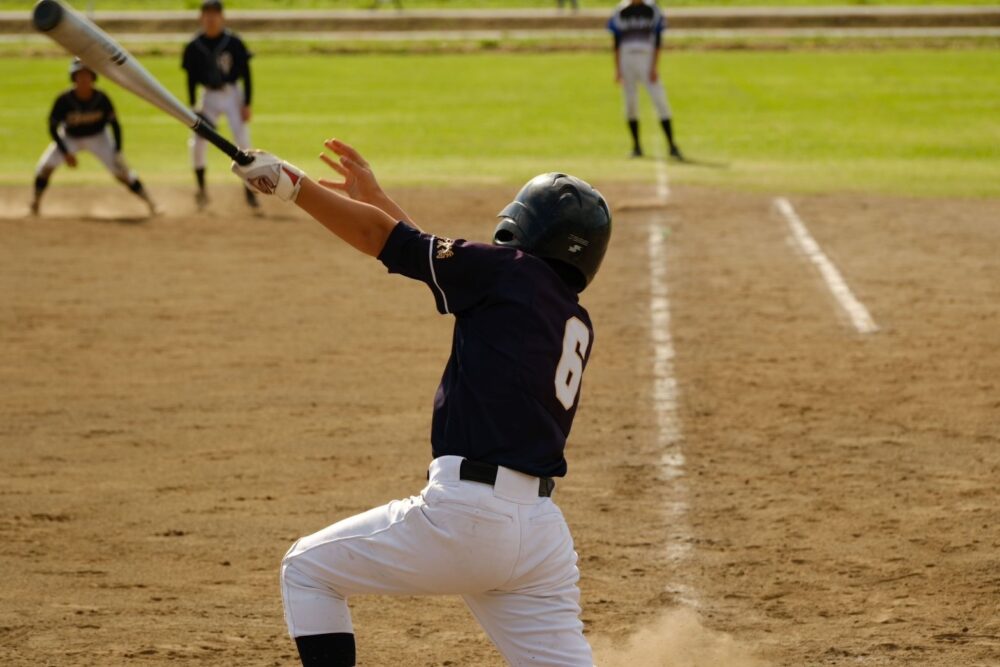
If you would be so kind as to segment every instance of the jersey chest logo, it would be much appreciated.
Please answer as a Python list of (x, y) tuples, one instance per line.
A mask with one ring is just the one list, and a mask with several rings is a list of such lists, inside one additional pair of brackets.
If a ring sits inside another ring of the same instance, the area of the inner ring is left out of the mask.
[(223, 74), (224, 76), (228, 76), (232, 70), (234, 61), (232, 54), (228, 51), (224, 51), (217, 56), (217, 64), (219, 69)]
[(449, 238), (436, 238), (436, 253), (435, 258), (441, 260), (449, 258), (454, 256), (453, 248), (454, 240)]

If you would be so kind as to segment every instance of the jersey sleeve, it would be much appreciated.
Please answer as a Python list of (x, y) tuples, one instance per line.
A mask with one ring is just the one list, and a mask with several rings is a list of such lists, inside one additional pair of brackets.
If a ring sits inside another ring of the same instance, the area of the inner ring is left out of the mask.
[(495, 290), (498, 281), (508, 263), (509, 250), (463, 240), (455, 240), (423, 233), (400, 221), (391, 233), (378, 258), (390, 271), (426, 283), (433, 293), (438, 311), (442, 314), (457, 314), (475, 307), (487, 301)]
[(184, 50), (182, 58), (181, 67), (189, 73), (194, 73), (198, 68), (195, 43), (192, 41), (187, 44)]
[(616, 38), (620, 37), (621, 33), (618, 21), (618, 14), (614, 13), (609, 19), (606, 25), (607, 30), (613, 34)]

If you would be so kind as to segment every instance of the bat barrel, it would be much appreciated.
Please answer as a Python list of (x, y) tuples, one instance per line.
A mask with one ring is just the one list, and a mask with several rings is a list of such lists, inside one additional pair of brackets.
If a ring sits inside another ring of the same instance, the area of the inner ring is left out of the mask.
[(42, 32), (48, 32), (54, 28), (61, 22), (64, 13), (61, 5), (54, 0), (40, 0), (36, 5), (33, 11), (32, 21), (36, 29)]

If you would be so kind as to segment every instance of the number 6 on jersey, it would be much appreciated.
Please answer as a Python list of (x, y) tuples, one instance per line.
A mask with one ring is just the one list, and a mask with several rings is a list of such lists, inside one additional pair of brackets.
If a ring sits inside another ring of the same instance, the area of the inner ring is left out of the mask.
[(589, 346), (590, 336), (587, 326), (576, 317), (572, 317), (567, 321), (564, 335), (562, 355), (556, 369), (555, 382), (555, 392), (558, 399), (567, 411), (572, 409), (578, 393), (582, 379), (584, 360)]

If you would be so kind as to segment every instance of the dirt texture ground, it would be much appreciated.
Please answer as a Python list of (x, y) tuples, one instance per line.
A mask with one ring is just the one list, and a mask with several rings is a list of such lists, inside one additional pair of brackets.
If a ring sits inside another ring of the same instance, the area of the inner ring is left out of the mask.
[[(658, 218), (666, 247), (687, 488), (686, 531), (669, 524), (652, 401), (648, 240), (654, 213), (641, 207), (618, 212), (613, 246), (600, 276), (585, 297), (598, 333), (569, 450), (570, 474), (556, 489), (578, 545), (587, 631), (600, 642), (621, 642), (644, 628), (670, 634), (664, 615), (693, 593), (699, 621), (681, 630), (731, 640), (772, 665), (998, 665), (1000, 654), (1000, 203), (848, 195), (792, 198), (801, 215), (883, 330), (865, 338), (852, 332), (812, 266), (788, 243), (786, 226), (766, 196), (679, 188)], [(4, 189), (0, 244), (0, 664), (189, 664), (292, 665), (296, 662), (282, 622), (276, 565), (293, 540), (344, 516), (420, 490), (429, 456), (430, 403), (450, 343), (450, 321), (435, 314), (431, 294), (344, 246), (317, 225), (271, 201), (260, 218), (245, 214), (238, 188), (217, 186), (209, 213), (196, 213), (185, 190), (159, 191), (168, 215), (142, 223), (140, 207), (109, 188), (53, 188), (44, 218), (20, 219), (22, 190)], [(459, 599), (372, 598), (353, 602), (361, 659), (364, 665), (503, 665)], [(398, 198), (424, 226), (444, 235), (485, 239), (510, 189), (403, 190)], [(649, 198), (648, 189), (608, 186), (613, 205)], [(631, 665), (679, 665), (676, 654), (631, 661)], [(691, 546), (683, 560), (667, 558), (671, 540)]]

